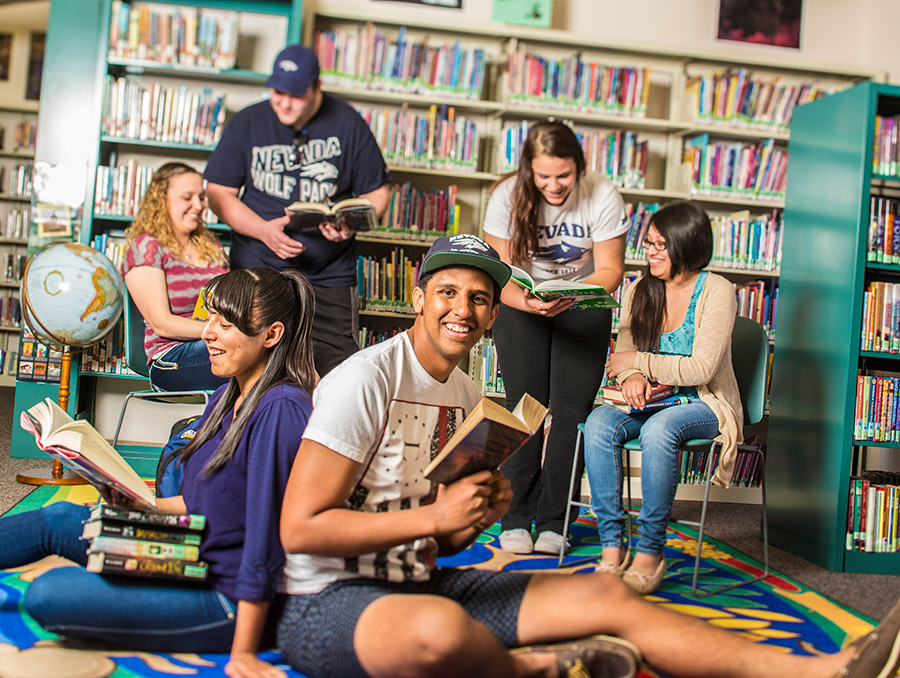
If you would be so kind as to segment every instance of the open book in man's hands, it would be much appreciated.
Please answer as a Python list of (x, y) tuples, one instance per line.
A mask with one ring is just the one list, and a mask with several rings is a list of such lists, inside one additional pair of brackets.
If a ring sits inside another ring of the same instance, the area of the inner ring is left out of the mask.
[(313, 233), (319, 231), (319, 225), (323, 223), (331, 223), (338, 227), (345, 226), (355, 231), (368, 231), (374, 229), (378, 224), (374, 206), (367, 198), (349, 198), (340, 201), (331, 206), (322, 203), (302, 202), (295, 202), (286, 208), (290, 215), (290, 221), (285, 231), (289, 236), (293, 233)]
[(524, 394), (513, 412), (484, 397), (468, 415), (440, 452), (424, 470), (425, 477), (435, 482), (448, 484), (479, 471), (496, 469), (526, 443), (541, 426), (548, 410), (530, 395)]
[(527, 290), (542, 301), (551, 301), (558, 298), (571, 298), (575, 299), (574, 309), (617, 308), (619, 304), (602, 286), (563, 280), (548, 280), (537, 284), (529, 273), (518, 267), (510, 265), (512, 275), (510, 281)]
[(81, 420), (74, 420), (51, 399), (47, 398), (22, 413), (20, 417), (21, 427), (35, 436), (37, 446), (86, 479), (98, 489), (107, 488), (114, 490), (132, 500), (141, 508), (155, 510), (155, 500), (147, 485), (121, 456), (89, 422)]

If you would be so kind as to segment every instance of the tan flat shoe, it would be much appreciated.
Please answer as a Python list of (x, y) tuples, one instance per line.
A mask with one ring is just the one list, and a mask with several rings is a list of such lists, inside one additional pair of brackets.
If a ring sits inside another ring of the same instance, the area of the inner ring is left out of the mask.
[(662, 557), (656, 571), (652, 573), (648, 573), (633, 569), (629, 569), (625, 571), (622, 577), (624, 582), (631, 588), (639, 594), (644, 595), (654, 592), (660, 585), (665, 575), (667, 566), (666, 559)]
[(599, 572), (612, 574), (621, 577), (631, 564), (633, 557), (632, 552), (625, 547), (625, 554), (622, 560), (618, 565), (607, 562), (600, 562), (595, 569), (595, 572)]

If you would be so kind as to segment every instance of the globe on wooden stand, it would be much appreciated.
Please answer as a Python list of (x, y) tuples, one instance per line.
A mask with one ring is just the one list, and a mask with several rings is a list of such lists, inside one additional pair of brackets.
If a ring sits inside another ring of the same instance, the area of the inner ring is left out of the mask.
[[(63, 345), (58, 403), (65, 412), (68, 407), (72, 349), (83, 349), (101, 340), (114, 329), (123, 309), (123, 280), (116, 267), (104, 254), (90, 247), (74, 243), (54, 243), (41, 248), (34, 252), (26, 263), (23, 273), (20, 296), (22, 303), (23, 319), (39, 341)], [(25, 472), (17, 474), (17, 480), (22, 483), (37, 485), (71, 485), (87, 483), (83, 478), (65, 469), (61, 462), (54, 459), (52, 469)]]

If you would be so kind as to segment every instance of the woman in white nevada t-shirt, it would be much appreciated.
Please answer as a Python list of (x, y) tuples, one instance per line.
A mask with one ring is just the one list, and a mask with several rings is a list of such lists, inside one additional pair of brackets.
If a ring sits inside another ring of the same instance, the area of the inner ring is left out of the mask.
[[(610, 335), (611, 313), (606, 309), (572, 309), (571, 298), (544, 302), (510, 281), (503, 290), (501, 309), (493, 331), (507, 402), (514, 404), (526, 392), (551, 408), (553, 420), (542, 465), (543, 435), (537, 435), (501, 469), (511, 482), (514, 495), (512, 506), (502, 522), (501, 547), (515, 553), (560, 553), (567, 527), (563, 525), (577, 425), (587, 418), (602, 379)], [(613, 184), (598, 173), (585, 171), (584, 153), (573, 131), (561, 122), (541, 121), (532, 127), (523, 146), (518, 171), (497, 183), (486, 210), (484, 236), (506, 262), (526, 270), (536, 282), (557, 279), (601, 285), (611, 293), (621, 284), (624, 266), (625, 236), (628, 230), (622, 200)], [(538, 537), (532, 541), (532, 522)]]

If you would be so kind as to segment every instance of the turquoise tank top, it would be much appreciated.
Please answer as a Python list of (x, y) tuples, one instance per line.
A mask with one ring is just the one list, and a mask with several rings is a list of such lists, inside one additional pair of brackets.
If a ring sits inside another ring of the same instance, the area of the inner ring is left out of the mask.
[[(664, 355), (680, 355), (689, 356), (692, 352), (696, 322), (696, 303), (703, 288), (708, 271), (701, 271), (698, 275), (685, 317), (681, 326), (670, 332), (664, 332), (660, 334), (659, 348), (656, 353)], [(679, 387), (679, 394), (687, 396), (697, 397), (697, 390), (695, 386)]]

